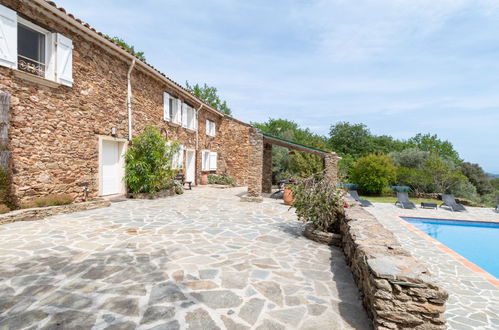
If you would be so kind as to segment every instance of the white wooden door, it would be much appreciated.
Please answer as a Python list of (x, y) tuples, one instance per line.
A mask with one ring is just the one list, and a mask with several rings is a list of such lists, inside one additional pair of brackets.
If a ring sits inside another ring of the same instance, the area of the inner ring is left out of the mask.
[(185, 181), (189, 181), (193, 183), (194, 183), (195, 179), (195, 152), (187, 149), (186, 154), (186, 174)]
[(118, 142), (103, 140), (102, 145), (102, 195), (106, 195), (117, 194), (121, 192), (121, 174), (122, 172), (120, 166), (120, 148)]

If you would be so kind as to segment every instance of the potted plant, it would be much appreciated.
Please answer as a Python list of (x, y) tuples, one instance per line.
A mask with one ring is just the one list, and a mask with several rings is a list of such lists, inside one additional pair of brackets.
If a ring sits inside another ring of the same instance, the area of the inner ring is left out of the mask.
[(201, 175), (201, 185), (207, 185), (208, 183), (208, 174), (206, 172), (202, 172)]
[(284, 188), (283, 196), (284, 204), (287, 205), (291, 206), (292, 205), (294, 201), (293, 190), (295, 183), (286, 183), (284, 187)]

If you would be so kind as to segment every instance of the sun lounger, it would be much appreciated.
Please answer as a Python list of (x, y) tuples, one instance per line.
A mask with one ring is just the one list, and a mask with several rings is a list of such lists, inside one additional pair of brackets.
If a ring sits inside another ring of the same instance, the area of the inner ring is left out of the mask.
[(456, 202), (454, 196), (450, 194), (443, 194), (442, 196), (442, 200), (443, 202), (440, 206), (440, 207), (445, 206), (449, 207), (453, 212), (456, 211), (466, 211), (466, 209), (463, 205)]
[(366, 207), (373, 206), (373, 205), (370, 201), (362, 199), (361, 200), (356, 190), (350, 190), (349, 193), (352, 198), (356, 201), (360, 203), (361, 206)]
[(495, 209), (496, 212), (499, 212), (499, 197), (497, 197), (497, 205)]
[(397, 199), (398, 199), (395, 205), (400, 205), (402, 208), (407, 209), (412, 209), (416, 208), (416, 205), (412, 202), (409, 199), (407, 192), (397, 192)]

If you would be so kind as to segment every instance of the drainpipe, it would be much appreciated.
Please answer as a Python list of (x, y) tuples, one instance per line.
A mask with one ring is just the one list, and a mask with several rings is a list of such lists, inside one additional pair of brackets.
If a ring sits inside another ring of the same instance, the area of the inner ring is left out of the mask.
[[(197, 158), (199, 146), (199, 111), (202, 109), (203, 105), (202, 103), (199, 108), (196, 111), (196, 136), (195, 155), (195, 164), (197, 165), (197, 161), (198, 157)], [(195, 165), (196, 170), (195, 177), (195, 182), (197, 185), (197, 166), (196, 167)]]
[(128, 120), (128, 140), (131, 141), (132, 137), (132, 93), (131, 78), (131, 74), (136, 62), (136, 59), (134, 58), (130, 66), (127, 76), (127, 100)]

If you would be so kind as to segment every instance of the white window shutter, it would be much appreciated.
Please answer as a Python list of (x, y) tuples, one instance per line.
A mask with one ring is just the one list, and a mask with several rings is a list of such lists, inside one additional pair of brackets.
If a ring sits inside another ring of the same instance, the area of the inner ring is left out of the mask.
[(178, 152), (178, 166), (179, 164), (178, 168), (181, 169), (183, 168), (184, 148), (182, 145)]
[(206, 159), (207, 153), (204, 151), (201, 153), (202, 157), (201, 163), (202, 167), (202, 171), (206, 171)]
[(213, 121), (212, 120), (211, 127), (211, 135), (214, 136), (216, 135), (216, 123)]
[(180, 124), (181, 124), (181, 115), (182, 111), (181, 110), (182, 106), (182, 102), (178, 99), (176, 100), (177, 106), (177, 107), (175, 123)]
[(57, 82), (67, 86), (72, 86), (73, 82), (72, 66), (72, 62), (73, 46), (72, 40), (60, 34), (55, 34), (57, 35), (56, 62), (56, 66)]
[(187, 127), (187, 112), (188, 108), (187, 104), (183, 103), (182, 102), (181, 115), (181, 123), (183, 127)]
[(17, 13), (14, 11), (0, 4), (0, 65), (16, 69), (17, 67), (17, 34), (18, 36), (17, 27)]
[(209, 170), (216, 170), (217, 168), (217, 153), (215, 152), (210, 152), (209, 155)]
[(170, 96), (169, 94), (165, 92), (164, 95), (164, 101), (163, 118), (166, 122), (167, 121), (169, 120), (170, 100)]

